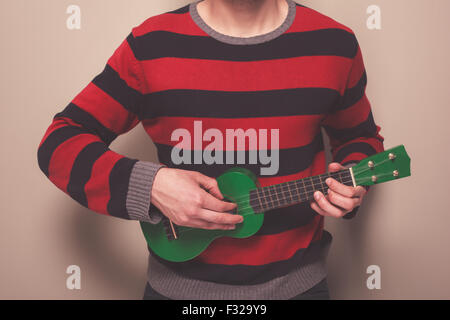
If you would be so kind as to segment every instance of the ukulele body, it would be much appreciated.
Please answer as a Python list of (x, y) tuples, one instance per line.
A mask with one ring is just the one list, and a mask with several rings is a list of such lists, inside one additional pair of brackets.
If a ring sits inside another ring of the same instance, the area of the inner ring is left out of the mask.
[(176, 226), (177, 239), (169, 239), (166, 229), (162, 221), (157, 224), (142, 222), (140, 224), (146, 240), (149, 246), (157, 255), (166, 260), (174, 262), (181, 262), (193, 259), (206, 249), (210, 244), (214, 240), (221, 237), (246, 238), (256, 233), (261, 227), (263, 223), (264, 217), (263, 213), (255, 214), (249, 202), (249, 192), (259, 186), (256, 176), (251, 171), (241, 168), (232, 168), (217, 178), (218, 185), (221, 192), (225, 199), (238, 204), (236, 214), (244, 215), (244, 220), (241, 224), (236, 224), (236, 229), (232, 230), (209, 230), (178, 226)]

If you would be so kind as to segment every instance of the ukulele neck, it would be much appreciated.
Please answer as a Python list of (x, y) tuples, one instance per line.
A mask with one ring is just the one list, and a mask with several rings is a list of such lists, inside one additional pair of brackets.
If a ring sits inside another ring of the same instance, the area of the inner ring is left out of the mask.
[(255, 212), (262, 212), (305, 202), (313, 199), (314, 192), (319, 191), (326, 194), (328, 187), (324, 180), (330, 177), (347, 186), (354, 186), (354, 180), (352, 176), (351, 168), (331, 173), (327, 173), (311, 177), (268, 186), (255, 189), (250, 191), (249, 197), (250, 203)]

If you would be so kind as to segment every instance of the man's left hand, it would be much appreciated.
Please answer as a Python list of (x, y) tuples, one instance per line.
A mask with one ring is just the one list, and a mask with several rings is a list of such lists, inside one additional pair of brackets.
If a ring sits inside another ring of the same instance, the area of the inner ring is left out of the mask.
[[(326, 182), (328, 186), (328, 193), (325, 195), (319, 191), (314, 192), (314, 200), (311, 201), (311, 208), (321, 215), (334, 217), (338, 218), (342, 217), (357, 207), (360, 206), (363, 198), (367, 192), (365, 188), (361, 186), (354, 187), (345, 185), (332, 178), (327, 178)], [(328, 169), (329, 172), (336, 172), (347, 168), (338, 163), (334, 162), (329, 164)]]

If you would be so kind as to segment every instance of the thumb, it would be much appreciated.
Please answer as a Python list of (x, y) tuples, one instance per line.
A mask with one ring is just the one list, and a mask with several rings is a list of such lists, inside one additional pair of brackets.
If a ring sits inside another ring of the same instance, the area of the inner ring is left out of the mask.
[(347, 169), (339, 163), (335, 162), (333, 162), (328, 165), (328, 171), (331, 172), (335, 172), (345, 169)]
[(198, 173), (197, 177), (197, 181), (200, 185), (202, 187), (207, 191), (214, 196), (219, 199), (223, 199), (223, 196), (220, 191), (218, 185), (217, 180), (213, 178), (207, 176), (200, 173)]

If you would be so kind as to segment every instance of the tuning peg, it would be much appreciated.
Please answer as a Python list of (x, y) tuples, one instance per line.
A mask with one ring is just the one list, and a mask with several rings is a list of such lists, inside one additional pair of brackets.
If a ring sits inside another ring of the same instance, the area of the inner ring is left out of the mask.
[(398, 170), (394, 170), (393, 172), (393, 176), (396, 177), (398, 177), (399, 173)]
[(390, 160), (394, 160), (396, 158), (395, 154), (391, 153), (390, 152), (388, 156)]
[(377, 180), (377, 176), (373, 175), (375, 176), (372, 176), (372, 182), (376, 182)]
[(368, 167), (372, 169), (374, 168), (374, 162), (373, 161), (369, 161), (368, 163)]

